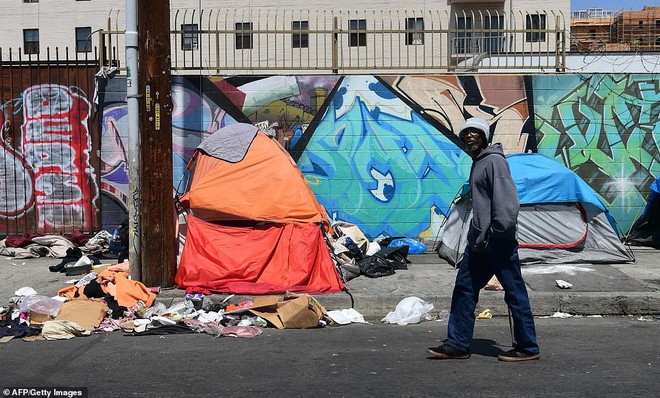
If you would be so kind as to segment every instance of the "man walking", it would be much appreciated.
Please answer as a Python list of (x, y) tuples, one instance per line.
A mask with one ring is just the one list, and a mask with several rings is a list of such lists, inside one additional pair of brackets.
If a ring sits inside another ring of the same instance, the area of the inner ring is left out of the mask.
[(512, 362), (540, 359), (533, 317), (525, 284), (521, 274), (516, 233), (516, 227), (519, 208), (519, 197), (500, 143), (488, 146), (490, 127), (485, 120), (470, 117), (460, 131), (459, 136), (473, 160), (470, 176), (473, 214), (467, 237), (467, 245), (463, 258), (460, 262), (453, 293), (446, 342), (440, 346), (427, 348), (427, 354), (433, 357), (447, 359), (466, 359), (470, 357), (470, 350), (475, 322), (475, 311), (480, 291), (495, 274), (505, 291), (505, 301), (511, 311), (513, 318), (515, 344), (513, 349), (499, 355), (498, 360)]

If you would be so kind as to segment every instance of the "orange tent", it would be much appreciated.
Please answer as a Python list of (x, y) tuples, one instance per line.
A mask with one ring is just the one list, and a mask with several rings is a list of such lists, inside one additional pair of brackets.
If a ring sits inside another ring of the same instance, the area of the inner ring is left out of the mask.
[(197, 149), (189, 165), (191, 173), (189, 188), (181, 200), (183, 207), (189, 210), (186, 240), (175, 282), (181, 288), (240, 294), (269, 294), (290, 291), (309, 293), (326, 293), (342, 291), (343, 284), (331, 258), (323, 236), (322, 224), (327, 224), (327, 217), (293, 160), (279, 144), (252, 125), (239, 123), (225, 127), (207, 138)]

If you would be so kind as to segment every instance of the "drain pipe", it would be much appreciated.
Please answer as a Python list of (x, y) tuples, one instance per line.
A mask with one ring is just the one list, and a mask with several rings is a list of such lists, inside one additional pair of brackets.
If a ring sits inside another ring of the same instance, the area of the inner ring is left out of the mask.
[(130, 274), (133, 280), (141, 280), (140, 211), (140, 149), (139, 116), (138, 69), (138, 55), (139, 51), (138, 42), (137, 9), (137, 0), (126, 0), (125, 6), (126, 14), (126, 31), (125, 35), (127, 87), (128, 133), (128, 161), (129, 193), (128, 197), (129, 219), (129, 262)]

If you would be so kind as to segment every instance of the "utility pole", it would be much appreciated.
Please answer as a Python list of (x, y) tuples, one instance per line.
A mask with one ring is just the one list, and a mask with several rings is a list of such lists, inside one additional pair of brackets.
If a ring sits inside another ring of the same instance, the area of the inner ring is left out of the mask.
[(139, 63), (138, 70), (139, 81), (140, 161), (140, 171), (141, 189), (139, 193), (141, 225), (139, 229), (140, 252), (140, 281), (148, 286), (156, 286), (169, 287), (173, 286), (176, 269), (175, 246), (175, 215), (173, 199), (172, 126), (172, 115), (170, 47), (170, 0), (138, 0), (138, 22)]

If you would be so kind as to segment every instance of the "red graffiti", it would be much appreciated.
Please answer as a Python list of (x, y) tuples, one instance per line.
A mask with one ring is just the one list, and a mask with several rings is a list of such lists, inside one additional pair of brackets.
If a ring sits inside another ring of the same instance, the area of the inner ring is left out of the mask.
[(93, 227), (95, 211), (93, 205), (97, 189), (89, 154), (91, 146), (89, 130), (87, 122), (90, 110), (90, 103), (85, 98), (72, 91), (67, 87), (55, 84), (43, 84), (30, 87), (23, 94), (22, 152), (34, 175), (35, 206), (38, 232), (46, 232), (74, 226), (87, 229)]

